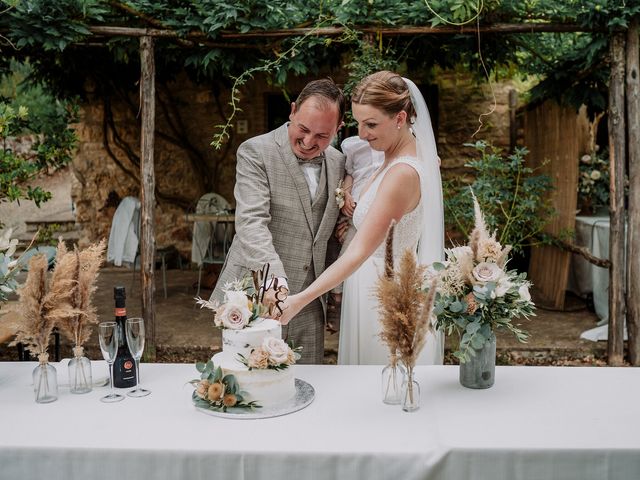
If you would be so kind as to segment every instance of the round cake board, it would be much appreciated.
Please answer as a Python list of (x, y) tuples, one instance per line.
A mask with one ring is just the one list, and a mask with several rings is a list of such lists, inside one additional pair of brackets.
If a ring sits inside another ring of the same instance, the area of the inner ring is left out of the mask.
[[(295, 382), (295, 387), (296, 393), (291, 399), (278, 405), (258, 408), (253, 410), (247, 409), (238, 409), (230, 408), (225, 412), (208, 409), (194, 405), (197, 410), (203, 413), (217, 417), (237, 419), (256, 419), (269, 418), (286, 415), (301, 410), (311, 404), (315, 397), (315, 391), (312, 385), (296, 377)], [(195, 397), (195, 390), (192, 396)]]

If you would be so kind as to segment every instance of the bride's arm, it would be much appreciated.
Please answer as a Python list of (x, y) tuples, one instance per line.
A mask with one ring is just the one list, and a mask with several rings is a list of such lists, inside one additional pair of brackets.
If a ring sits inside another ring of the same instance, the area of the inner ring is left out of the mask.
[(378, 247), (384, 240), (392, 220), (399, 221), (405, 213), (410, 212), (418, 204), (420, 197), (420, 183), (418, 173), (412, 168), (405, 164), (399, 164), (389, 169), (379, 187), (373, 203), (369, 209), (362, 224), (345, 252), (314, 281), (309, 287), (298, 294), (288, 297), (283, 307), (284, 311), (280, 320), (283, 324), (287, 324), (304, 306), (341, 283), (359, 267)]

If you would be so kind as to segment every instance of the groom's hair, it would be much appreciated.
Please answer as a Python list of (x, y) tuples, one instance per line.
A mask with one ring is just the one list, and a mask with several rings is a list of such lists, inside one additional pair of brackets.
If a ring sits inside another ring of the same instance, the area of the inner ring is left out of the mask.
[(390, 115), (394, 115), (403, 110), (407, 112), (407, 118), (410, 119), (416, 116), (414, 107), (412, 103), (408, 85), (400, 75), (396, 73), (388, 71), (379, 71), (368, 76), (361, 80), (357, 86), (353, 89), (352, 98), (353, 103), (372, 106)]
[(343, 120), (346, 107), (346, 102), (344, 94), (340, 88), (335, 83), (332, 79), (328, 78), (311, 81), (305, 86), (298, 96), (295, 102), (296, 110), (298, 110), (306, 100), (313, 96), (317, 97), (318, 100), (336, 104), (338, 106), (339, 112), (338, 124), (340, 124)]

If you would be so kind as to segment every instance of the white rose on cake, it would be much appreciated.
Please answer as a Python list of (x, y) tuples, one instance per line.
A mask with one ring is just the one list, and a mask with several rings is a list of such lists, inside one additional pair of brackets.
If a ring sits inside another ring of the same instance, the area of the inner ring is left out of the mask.
[(269, 355), (269, 363), (273, 365), (279, 365), (288, 363), (290, 348), (284, 340), (273, 337), (268, 337), (264, 339), (262, 346), (263, 350)]

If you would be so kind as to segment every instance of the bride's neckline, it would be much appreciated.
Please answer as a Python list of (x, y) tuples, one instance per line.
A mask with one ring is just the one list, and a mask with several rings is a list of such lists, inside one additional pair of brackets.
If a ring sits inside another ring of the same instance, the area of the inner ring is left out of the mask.
[(417, 157), (408, 154), (404, 154), (396, 157), (388, 162), (386, 166), (385, 166), (384, 162), (372, 175), (368, 182), (363, 188), (360, 193), (359, 197), (359, 201), (362, 199), (376, 181), (384, 171), (396, 164), (402, 159), (408, 158), (411, 159), (416, 159)]

